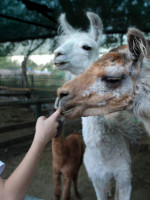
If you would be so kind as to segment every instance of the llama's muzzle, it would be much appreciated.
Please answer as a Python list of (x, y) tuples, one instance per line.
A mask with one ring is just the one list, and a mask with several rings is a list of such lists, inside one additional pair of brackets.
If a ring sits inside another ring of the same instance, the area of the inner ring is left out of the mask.
[(59, 107), (60, 111), (60, 114), (63, 115), (64, 115), (64, 113), (67, 109), (67, 105), (68, 97), (64, 96), (66, 97), (59, 98), (59, 97), (56, 98), (54, 107), (56, 108), (54, 109), (58, 109)]

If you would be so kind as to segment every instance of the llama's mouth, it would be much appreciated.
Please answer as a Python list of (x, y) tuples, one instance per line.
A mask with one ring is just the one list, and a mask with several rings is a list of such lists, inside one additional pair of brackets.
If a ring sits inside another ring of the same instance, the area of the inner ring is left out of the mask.
[(69, 115), (73, 112), (74, 108), (70, 108), (70, 109), (63, 111), (61, 111), (61, 114), (65, 116)]
[(110, 112), (107, 112), (105, 113), (105, 109), (99, 109), (99, 107), (88, 107), (86, 108), (79, 105), (69, 109), (61, 111), (61, 115), (65, 116), (64, 117), (69, 119), (73, 119), (81, 117), (96, 116), (103, 115), (103, 114), (107, 114)]
[(82, 116), (82, 110), (80, 106), (77, 106), (73, 107), (69, 109), (61, 111), (61, 116), (62, 114), (65, 118), (72, 119), (78, 118)]
[(54, 63), (56, 67), (57, 67), (64, 65), (69, 63), (67, 62), (62, 62), (56, 63), (57, 62)]
[(54, 107), (56, 108), (54, 109), (58, 109), (58, 107), (61, 111), (62, 116), (63, 115), (67, 114), (66, 115), (72, 112), (74, 108), (75, 107), (71, 107), (67, 109), (64, 109), (64, 106), (62, 106), (61, 101), (61, 99), (57, 97), (55, 101)]
[(60, 114), (65, 117), (69, 119), (71, 119), (76, 118), (81, 116), (82, 110), (81, 106), (80, 104), (72, 105), (64, 105), (63, 99), (59, 99), (58, 96), (55, 101), (55, 109), (59, 109), (58, 108), (60, 109)]
[(62, 107), (59, 103), (59, 107), (61, 111), (61, 115), (65, 117), (65, 118), (72, 119), (78, 118), (80, 117), (97, 116), (108, 114), (124, 110), (125, 109), (121, 107), (121, 108), (114, 109), (108, 110), (106, 106), (103, 106), (99, 107), (95, 105), (92, 105), (84, 106), (80, 104), (79, 105), (75, 105), (72, 107), (65, 107), (67, 108)]

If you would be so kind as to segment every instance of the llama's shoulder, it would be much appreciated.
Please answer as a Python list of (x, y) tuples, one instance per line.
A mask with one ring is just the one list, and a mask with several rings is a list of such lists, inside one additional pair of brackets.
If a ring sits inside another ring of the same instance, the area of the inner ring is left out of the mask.
[(107, 120), (108, 125), (113, 134), (115, 132), (122, 135), (130, 144), (137, 144), (141, 142), (141, 141), (147, 137), (142, 121), (138, 120), (131, 112), (125, 111), (120, 112), (116, 113), (115, 117), (114, 117), (111, 119)]

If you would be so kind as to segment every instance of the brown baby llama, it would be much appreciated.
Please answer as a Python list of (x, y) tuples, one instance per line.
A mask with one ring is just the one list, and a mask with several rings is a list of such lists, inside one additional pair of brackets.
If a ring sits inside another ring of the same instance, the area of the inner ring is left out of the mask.
[(61, 197), (61, 174), (65, 175), (64, 176), (64, 188), (62, 198), (64, 200), (69, 200), (70, 198), (70, 190), (72, 181), (73, 181), (75, 194), (79, 199), (80, 197), (77, 186), (77, 182), (78, 174), (80, 167), (82, 163), (85, 146), (81, 136), (76, 132), (71, 134), (65, 139), (64, 138), (63, 127), (63, 123), (59, 127), (58, 133), (59, 135), (52, 139), (52, 144), (53, 164), (53, 172), (54, 186), (54, 190), (55, 200), (59, 200)]

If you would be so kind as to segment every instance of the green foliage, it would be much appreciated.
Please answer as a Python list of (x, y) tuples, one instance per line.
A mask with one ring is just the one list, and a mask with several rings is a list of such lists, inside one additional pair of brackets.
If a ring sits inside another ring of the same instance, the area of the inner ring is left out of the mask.
[(36, 69), (37, 71), (39, 68), (39, 67), (35, 62), (30, 59), (28, 59), (27, 65), (27, 69), (31, 68), (29, 69), (34, 70)]
[[(145, 32), (150, 31), (150, 1), (148, 0), (102, 0), (104, 1), (90, 0), (39, 0), (34, 1), (28, 0), (29, 1), (17, 0), (4, 0), (0, 2), (0, 6), (1, 10), (0, 14), (2, 14), (0, 26), (0, 41), (18, 41), (30, 39), (43, 38), (53, 38), (57, 33), (58, 26), (57, 21), (60, 13), (66, 13), (68, 20), (73, 26), (81, 28), (88, 28), (89, 22), (85, 14), (86, 11), (91, 11), (97, 13), (102, 19), (104, 26), (104, 32), (113, 32), (117, 33), (121, 32), (126, 32), (130, 26), (139, 28)], [(6, 18), (9, 16), (11, 19)]]
[[(44, 74), (41, 75), (37, 74), (31, 74), (27, 76), (28, 78), (29, 86), (30, 88), (34, 88), (37, 92), (39, 90), (40, 92), (49, 93), (49, 90), (53, 90), (54, 91), (62, 85), (64, 84), (64, 78), (63, 73), (57, 73), (48, 75)], [(0, 76), (0, 85), (3, 86), (17, 88), (23, 88), (22, 77), (21, 75), (11, 75), (7, 76)]]
[[(150, 32), (150, 0), (102, 0), (104, 1), (90, 0), (38, 0), (34, 1), (28, 0), (29, 1), (21, 0), (4, 0), (0, 2), (0, 9), (1, 7), (0, 16), (0, 42), (11, 41), (23, 41), (20, 43), (12, 43), (0, 44), (0, 56), (4, 56), (16, 53), (18, 55), (25, 55), (29, 49), (29, 46), (32, 44), (31, 40), (49, 38), (49, 41), (43, 43), (47, 44), (42, 44), (41, 48), (37, 48), (41, 54), (53, 52), (55, 43), (55, 37), (58, 33), (57, 34), (58, 27), (57, 20), (61, 12), (62, 13), (66, 13), (67, 19), (75, 28), (87, 29), (89, 26), (89, 21), (86, 16), (85, 11), (91, 11), (98, 14), (102, 19), (104, 27), (104, 33), (109, 33), (103, 43), (104, 47), (110, 47), (111, 43), (113, 47), (119, 45), (123, 43), (123, 39), (122, 34), (126, 34), (128, 27), (135, 27), (140, 29), (144, 32)], [(33, 46), (38, 44), (38, 40), (36, 40)], [(119, 33), (122, 35), (114, 35), (114, 33)], [(21, 43), (22, 48), (19, 47)]]
[(16, 62), (12, 62), (10, 58), (11, 57), (0, 57), (0, 69), (19, 69), (20, 67), (20, 65)]
[[(44, 74), (37, 73), (39, 74), (32, 73), (28, 75), (28, 79), (29, 85), (30, 88), (34, 87), (35, 88), (41, 88), (51, 90), (55, 90), (59, 87), (64, 83), (64, 80), (65, 72), (57, 70), (54, 69), (50, 63), (48, 63), (45, 65), (37, 65), (36, 63), (29, 59), (27, 65), (28, 69), (30, 67), (33, 72), (35, 70), (44, 71), (44, 69), (47, 69), (49, 73), (50, 72), (49, 74), (43, 73)], [(11, 74), (3, 76), (2, 74), (0, 77), (0, 85), (3, 86), (11, 87), (22, 88), (23, 87), (22, 76), (21, 74), (15, 75)], [(20, 70), (21, 69), (21, 65), (16, 62), (12, 62), (11, 58), (9, 57), (0, 57), (0, 69), (4, 69), (15, 70), (13, 69)]]
[[(49, 72), (51, 72), (51, 76), (56, 79), (63, 79), (64, 77), (65, 72), (54, 69), (54, 68), (51, 63), (48, 63), (44, 65), (39, 65), (37, 64), (29, 58), (27, 64), (27, 69), (31, 68), (29, 69), (32, 71), (36, 70), (43, 71), (46, 69)], [(13, 62), (11, 59), (11, 57), (0, 57), (0, 69), (8, 69), (12, 70), (17, 69), (21, 69), (21, 64), (19, 64), (19, 63), (15, 61)]]
[(62, 71), (53, 70), (52, 73), (52, 77), (56, 79), (57, 80), (64, 80), (65, 74), (65, 73), (66, 72)]
[(65, 74), (65, 72), (60, 70), (56, 70), (52, 64), (51, 63), (47, 63), (47, 64), (42, 66), (41, 69), (42, 70), (44, 71), (46, 68), (50, 73), (51, 71), (51, 78), (57, 80), (64, 80)]
[(7, 42), (7, 43), (0, 44), (0, 56), (5, 56), (10, 55), (8, 54), (14, 50), (16, 46), (15, 43), (11, 42)]

